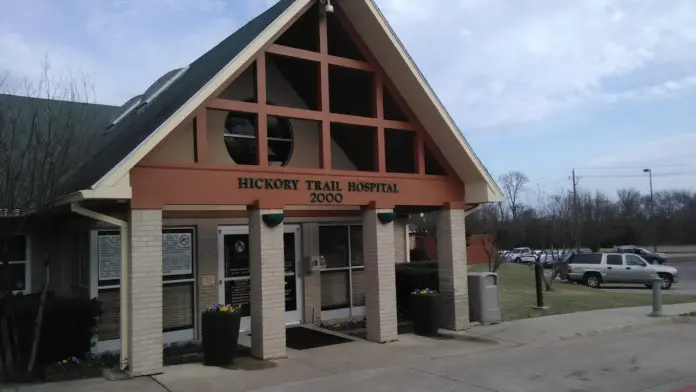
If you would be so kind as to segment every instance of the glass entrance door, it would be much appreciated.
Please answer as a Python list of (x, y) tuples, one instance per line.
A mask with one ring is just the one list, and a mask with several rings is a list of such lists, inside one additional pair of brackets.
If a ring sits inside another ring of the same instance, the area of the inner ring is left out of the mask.
[[(219, 253), (219, 302), (227, 304), (241, 304), (242, 317), (240, 327), (241, 331), (249, 331), (251, 326), (250, 313), (251, 300), (250, 291), (251, 287), (250, 280), (249, 233), (247, 226), (237, 226), (233, 227), (220, 227), (219, 232), (218, 247)], [(285, 311), (286, 324), (299, 324), (302, 318), (301, 299), (302, 299), (300, 229), (299, 225), (284, 225), (284, 233)]]

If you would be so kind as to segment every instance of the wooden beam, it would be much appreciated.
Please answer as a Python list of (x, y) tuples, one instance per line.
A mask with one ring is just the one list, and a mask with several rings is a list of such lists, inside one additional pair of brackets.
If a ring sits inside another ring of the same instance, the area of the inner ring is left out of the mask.
[(384, 126), (380, 126), (384, 124), (383, 86), (383, 82), (382, 77), (378, 74), (374, 74), (373, 78), (374, 82), (373, 89), (374, 109), (377, 119), (381, 123), (376, 130), (376, 140), (375, 147), (376, 157), (375, 162), (377, 166), (377, 171), (381, 173), (386, 173), (386, 153), (385, 130)]
[[(265, 105), (265, 111), (267, 115), (316, 121), (322, 121), (326, 119), (333, 122), (370, 127), (381, 127), (409, 131), (416, 131), (418, 128), (413, 124), (406, 122), (387, 120), (350, 115), (331, 113), (327, 113), (323, 111), (319, 111), (286, 107), (271, 105)], [(258, 113), (263, 110), (259, 104), (250, 102), (238, 101), (215, 98), (208, 102), (207, 107), (211, 109), (234, 111), (250, 113)]]
[[(399, 93), (394, 84), (389, 77), (379, 65), (379, 63), (348, 19), (341, 12), (335, 12), (338, 21), (369, 63), (373, 65), (375, 73), (381, 76), (385, 86), (391, 90), (393, 98), (407, 117), (410, 123), (414, 124), (416, 130), (421, 130), (417, 133), (422, 133), (421, 138), (431, 143), (432, 145), (431, 151), (437, 160), (438, 160), (448, 176), (456, 177), (456, 173), (427, 132), (403, 97)], [(340, 11), (340, 7), (336, 7), (338, 11)]]
[[(328, 64), (342, 67), (366, 71), (373, 71), (373, 66), (367, 62), (329, 55), (310, 51), (281, 45), (273, 44), (267, 49), (267, 53), (275, 55), (300, 59), (317, 62), (322, 62), (325, 58)], [(324, 18), (322, 15), (320, 18)]]
[(266, 54), (262, 52), (258, 57), (256, 61), (256, 77), (257, 113), (257, 162), (260, 167), (269, 167), (268, 154), (268, 133), (267, 104)]
[(321, 168), (327, 170), (331, 170), (332, 166), (331, 135), (331, 127), (329, 115), (330, 113), (330, 95), (329, 76), (328, 49), (328, 38), (327, 17), (325, 13), (320, 12), (319, 17), (320, 69), (320, 107), (323, 116), (321, 126), (321, 133), (320, 137), (321, 143)]
[(194, 121), (196, 142), (195, 140), (196, 149), (195, 154), (197, 163), (209, 163), (207, 128), (207, 109), (205, 107), (197, 109)]
[(425, 143), (422, 132), (417, 132), (415, 136), (414, 153), (416, 169), (416, 173), (421, 175), (425, 175)]

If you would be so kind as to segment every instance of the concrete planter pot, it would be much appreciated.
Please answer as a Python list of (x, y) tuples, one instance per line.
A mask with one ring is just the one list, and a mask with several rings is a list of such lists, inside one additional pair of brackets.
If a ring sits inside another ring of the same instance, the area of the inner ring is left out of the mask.
[(429, 293), (431, 294), (419, 295), (412, 294), (410, 299), (411, 305), (411, 316), (414, 333), (425, 336), (432, 336), (437, 334), (440, 326), (440, 295), (437, 293)]
[(239, 312), (204, 312), (202, 318), (202, 344), (204, 365), (209, 366), (220, 366), (222, 367), (232, 365), (236, 356), (239, 334), (241, 316)]

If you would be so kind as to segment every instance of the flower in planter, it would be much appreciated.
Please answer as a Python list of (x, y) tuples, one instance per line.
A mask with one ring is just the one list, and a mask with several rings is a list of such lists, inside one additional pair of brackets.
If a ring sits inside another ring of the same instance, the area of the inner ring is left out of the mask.
[(214, 312), (231, 313), (235, 313), (240, 311), (241, 309), (241, 305), (219, 304), (213, 304), (215, 305), (210, 305), (206, 308), (206, 312)]
[(437, 291), (426, 288), (427, 289), (417, 289), (412, 292), (411, 295), (430, 295), (437, 294)]

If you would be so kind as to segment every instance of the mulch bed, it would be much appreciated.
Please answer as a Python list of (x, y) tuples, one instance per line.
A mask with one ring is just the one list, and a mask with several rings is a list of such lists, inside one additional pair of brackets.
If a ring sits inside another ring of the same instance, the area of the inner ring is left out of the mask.
[[(351, 336), (363, 339), (367, 337), (366, 322), (365, 318), (358, 320), (348, 320), (335, 323), (322, 323), (320, 327), (345, 334)], [(409, 321), (403, 320), (398, 322), (398, 334), (404, 334), (413, 333), (412, 323)]]
[[(51, 364), (40, 369), (31, 377), (16, 381), (32, 383), (37, 382), (51, 382), (95, 378), (101, 377), (103, 369), (114, 368), (119, 365), (120, 357), (117, 352), (108, 352), (96, 355), (89, 354), (83, 358), (71, 358)], [(203, 362), (202, 345), (197, 340), (192, 342), (168, 344), (163, 349), (163, 361), (165, 366)], [(243, 346), (238, 346), (237, 357), (251, 357), (250, 348)], [(0, 381), (5, 382), (1, 374)]]
[(299, 326), (297, 327), (286, 328), (286, 346), (292, 349), (299, 350), (303, 350), (351, 342), (352, 340), (332, 334), (326, 333), (322, 331)]

